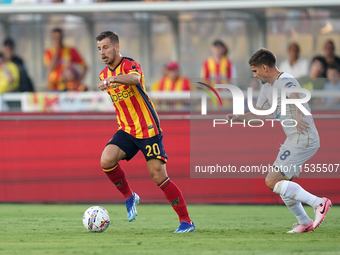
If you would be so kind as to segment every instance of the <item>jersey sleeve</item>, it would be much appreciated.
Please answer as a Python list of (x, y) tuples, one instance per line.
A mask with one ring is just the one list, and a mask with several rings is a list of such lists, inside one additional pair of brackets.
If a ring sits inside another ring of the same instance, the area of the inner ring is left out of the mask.
[(99, 76), (99, 80), (102, 81), (104, 78), (104, 73), (102, 71)]
[(85, 62), (84, 61), (76, 49), (72, 48), (71, 49), (71, 54), (72, 62), (75, 63), (79, 64), (80, 65), (85, 66)]
[[(278, 86), (280, 90), (283, 88), (301, 88), (300, 84), (298, 83), (296, 79), (292, 78), (282, 78), (279, 82)], [(288, 91), (286, 93), (287, 98), (288, 97), (289, 97), (292, 92)]]
[(123, 69), (124, 69), (124, 73), (126, 74), (130, 74), (132, 73), (137, 74), (141, 76), (141, 75), (143, 72), (141, 67), (140, 64), (133, 60), (127, 60), (129, 61), (125, 61)]
[(265, 94), (265, 86), (264, 84), (261, 88), (258, 99), (257, 100), (256, 107), (263, 108), (263, 109), (267, 109), (268, 107), (268, 110), (270, 106), (269, 106), (267, 98)]

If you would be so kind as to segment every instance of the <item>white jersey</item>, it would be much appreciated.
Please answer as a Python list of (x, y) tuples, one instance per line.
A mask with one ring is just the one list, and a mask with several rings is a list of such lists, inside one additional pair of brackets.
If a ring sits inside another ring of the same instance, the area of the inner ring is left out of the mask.
[[(292, 87), (301, 88), (300, 84), (290, 74), (286, 73), (281, 73), (272, 85), (269, 83), (262, 85), (259, 96), (257, 101), (256, 106), (265, 109), (270, 109), (272, 105), (273, 99), (273, 87), (277, 87), (277, 107), (273, 113), (276, 119), (280, 119), (278, 120), (286, 126), (282, 126), (284, 131), (287, 136), (285, 143), (285, 145), (289, 146), (306, 147), (304, 148), (312, 147), (316, 148), (320, 147), (320, 142), (318, 133), (311, 115), (303, 115), (304, 119), (309, 125), (308, 131), (303, 134), (299, 133), (294, 125), (297, 123), (289, 120), (295, 120), (296, 112), (295, 105), (286, 104), (286, 115), (281, 115), (281, 88), (288, 88)], [(308, 104), (304, 103), (303, 105), (310, 113), (311, 111)], [(289, 97), (290, 93), (287, 93), (286, 97)], [(303, 97), (304, 97), (304, 94), (299, 94)]]

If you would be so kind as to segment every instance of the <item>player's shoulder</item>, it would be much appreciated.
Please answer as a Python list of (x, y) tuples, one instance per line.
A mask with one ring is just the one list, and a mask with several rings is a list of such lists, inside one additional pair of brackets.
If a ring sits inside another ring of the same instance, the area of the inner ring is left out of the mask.
[(124, 60), (131, 61), (129, 62), (135, 61), (133, 58), (127, 57), (123, 57)]
[(140, 65), (137, 61), (132, 58), (128, 57), (123, 57), (122, 61), (122, 65), (123, 64), (126, 66), (131, 66), (133, 67), (140, 66)]
[(139, 64), (137, 61), (132, 58), (128, 57), (123, 57), (123, 61), (121, 62), (126, 62), (124, 63), (129, 62), (132, 64)]
[(291, 74), (283, 72), (277, 80), (277, 83), (278, 87), (284, 88), (301, 87), (299, 83)]

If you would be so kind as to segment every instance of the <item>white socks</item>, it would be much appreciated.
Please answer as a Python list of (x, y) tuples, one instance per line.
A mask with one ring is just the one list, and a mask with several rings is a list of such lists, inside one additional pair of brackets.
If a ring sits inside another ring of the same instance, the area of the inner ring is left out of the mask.
[(303, 202), (315, 208), (323, 203), (323, 199), (315, 196), (305, 190), (298, 184), (290, 181), (283, 180), (276, 183), (274, 187), (273, 192), (279, 194), (284, 202), (288, 208), (296, 217), (299, 223), (300, 224), (306, 226), (310, 223), (311, 219), (309, 218), (302, 205), (301, 202)]
[(300, 202), (303, 202), (315, 208), (321, 204), (323, 203), (323, 199), (315, 196), (305, 190), (298, 184), (290, 181), (283, 180), (278, 182), (275, 184), (273, 191), (274, 192), (288, 198), (296, 200)]
[(303, 207), (301, 203), (301, 202), (294, 200), (288, 197), (282, 196), (281, 194), (281, 197), (285, 204), (288, 208), (295, 216), (297, 219), (299, 224), (306, 226), (310, 224), (311, 220), (308, 216)]

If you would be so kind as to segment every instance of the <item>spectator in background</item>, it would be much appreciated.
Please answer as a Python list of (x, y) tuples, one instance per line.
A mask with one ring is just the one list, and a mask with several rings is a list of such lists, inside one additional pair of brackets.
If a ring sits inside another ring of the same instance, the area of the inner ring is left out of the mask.
[(0, 54), (0, 93), (14, 92), (17, 91), (19, 84), (19, 71), (18, 67), (14, 63), (10, 61), (6, 61), (3, 54), (1, 52)]
[(327, 64), (324, 58), (320, 56), (317, 56), (313, 58), (313, 59), (310, 66), (310, 70), (308, 75), (302, 77), (297, 81), (300, 83), (301, 87), (310, 90), (310, 91), (315, 90), (322, 90), (324, 85), (326, 82), (326, 74)]
[(288, 51), (288, 59), (282, 61), (280, 65), (279, 64), (279, 69), (284, 72), (286, 72), (290, 74), (297, 79), (304, 76), (308, 75), (309, 63), (308, 59), (302, 58), (300, 56), (300, 48), (298, 44), (294, 42), (289, 44)]
[(66, 90), (69, 91), (87, 91), (88, 89), (88, 87), (86, 85), (82, 84), (80, 80), (79, 79), (79, 74), (77, 70), (72, 66), (68, 66), (68, 67), (64, 69), (63, 74), (63, 81), (65, 84)]
[(44, 56), (44, 61), (45, 65), (49, 70), (47, 86), (48, 89), (54, 91), (66, 91), (66, 86), (63, 80), (63, 73), (66, 68), (71, 65), (73, 66), (77, 65), (81, 67), (82, 70), (79, 76), (79, 82), (83, 79), (87, 71), (87, 67), (85, 63), (77, 51), (77, 50), (71, 47), (68, 47), (63, 44), (63, 32), (60, 28), (56, 28), (52, 30), (52, 39), (53, 47), (45, 51)]
[(24, 62), (20, 57), (15, 54), (15, 44), (13, 39), (9, 38), (8, 38), (4, 40), (3, 45), (3, 51), (4, 57), (6, 61), (10, 61), (17, 65), (19, 72), (19, 84), (18, 91), (23, 92), (32, 92), (34, 91), (34, 87), (25, 67)]
[(232, 62), (227, 57), (228, 53), (228, 49), (226, 45), (220, 40), (215, 40), (212, 45), (211, 48), (212, 55), (205, 60), (202, 66), (202, 73), (201, 75), (204, 81), (205, 82), (213, 86), (216, 84), (225, 84), (230, 83), (232, 78), (237, 78), (236, 69)]
[[(324, 86), (323, 90), (326, 91), (340, 91), (340, 67), (337, 65), (329, 65), (327, 69), (327, 75), (328, 81)], [(338, 107), (340, 106), (340, 98), (338, 97), (327, 97), (324, 99), (324, 103), (327, 108)]]
[(327, 64), (330, 65), (336, 65), (340, 66), (340, 59), (339, 57), (335, 55), (335, 46), (333, 41), (332, 40), (328, 40), (325, 44), (324, 48), (325, 56), (324, 58)]
[(180, 75), (180, 68), (178, 63), (174, 61), (172, 61), (166, 64), (166, 70), (163, 70), (163, 74), (165, 74), (160, 80), (155, 82), (151, 87), (151, 91), (190, 91), (190, 80), (187, 78)]

